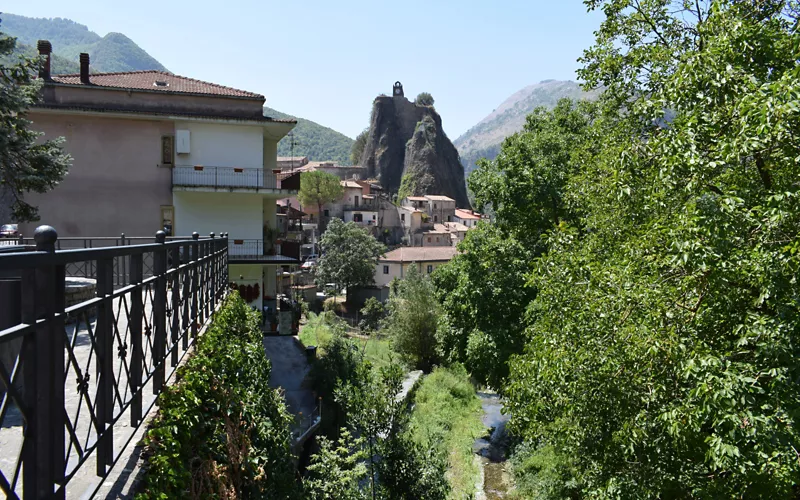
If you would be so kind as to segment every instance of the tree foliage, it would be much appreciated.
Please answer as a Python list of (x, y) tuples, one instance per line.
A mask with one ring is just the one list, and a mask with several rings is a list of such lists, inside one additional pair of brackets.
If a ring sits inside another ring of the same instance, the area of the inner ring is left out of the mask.
[[(22, 222), (38, 220), (38, 210), (24, 200), (24, 195), (29, 192), (43, 193), (54, 188), (63, 178), (71, 164), (71, 157), (63, 151), (63, 138), (42, 141), (38, 140), (43, 134), (30, 130), (31, 123), (25, 116), (26, 110), (39, 101), (41, 81), (33, 79), (40, 67), (41, 61), (37, 58), (20, 57), (17, 63), (12, 64), (0, 63), (0, 81), (2, 88), (0, 95), (0, 189), (10, 194), (12, 215), (15, 220)], [(7, 57), (15, 50), (16, 40), (0, 32), (0, 57)]]
[(439, 360), (436, 334), (440, 313), (439, 305), (435, 298), (433, 285), (430, 278), (420, 273), (413, 263), (408, 269), (405, 279), (397, 282), (397, 292), (392, 292), (387, 305), (388, 315), (384, 323), (384, 331), (390, 336), (393, 348), (408, 365), (429, 372)]
[(319, 438), (319, 451), (312, 456), (303, 481), (305, 490), (305, 498), (312, 500), (359, 500), (368, 498), (367, 493), (360, 488), (360, 482), (368, 475), (364, 460), (368, 458), (363, 450), (363, 438), (354, 438), (345, 428), (336, 442), (321, 436)]
[(363, 319), (359, 323), (359, 328), (365, 333), (371, 333), (376, 331), (380, 328), (380, 324), (385, 314), (385, 308), (383, 304), (374, 297), (369, 297), (365, 302), (364, 306), (360, 311)]
[[(798, 443), (800, 330), (797, 275), (800, 265), (798, 161), (800, 157), (800, 39), (796, 2), (747, 1), (589, 0), (586, 5), (605, 14), (595, 45), (584, 53), (581, 77), (589, 86), (606, 88), (592, 127), (595, 139), (584, 144), (578, 169), (566, 173), (564, 202), (571, 215), (542, 237), (547, 251), (538, 258), (529, 277), (538, 294), (528, 309), (528, 341), (524, 355), (513, 358), (507, 390), (512, 429), (534, 448), (532, 462), (547, 455), (556, 467), (531, 467), (550, 473), (547, 491), (565, 491), (551, 481), (579, 481), (583, 495), (600, 497), (719, 498), (745, 497), (784, 498), (795, 496), (800, 474), (796, 448)], [(529, 222), (522, 214), (512, 214), (521, 226)]]
[(297, 197), (301, 206), (317, 206), (321, 232), (325, 230), (322, 206), (327, 203), (339, 200), (344, 195), (344, 189), (338, 177), (332, 174), (318, 170), (309, 172), (302, 172), (300, 177), (301, 181), (300, 189)]
[(337, 291), (356, 286), (366, 286), (374, 283), (374, 276), (378, 257), (386, 251), (384, 245), (376, 240), (363, 228), (352, 222), (346, 223), (337, 218), (333, 218), (319, 242), (323, 253), (318, 262), (315, 278), (318, 285), (322, 286), (328, 283), (334, 283)]
[(369, 128), (366, 128), (356, 136), (351, 148), (350, 161), (352, 165), (360, 165), (363, 152), (366, 146), (367, 140), (369, 136)]
[(415, 100), (415, 104), (422, 106), (434, 106), (434, 99), (430, 93), (426, 92), (422, 92), (418, 94)]

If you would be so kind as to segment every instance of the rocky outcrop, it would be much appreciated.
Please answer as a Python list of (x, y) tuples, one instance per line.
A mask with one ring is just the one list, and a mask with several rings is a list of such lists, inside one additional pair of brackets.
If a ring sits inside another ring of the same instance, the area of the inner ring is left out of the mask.
[(367, 174), (377, 178), (388, 192), (397, 193), (403, 188), (403, 195), (442, 194), (455, 199), (459, 208), (470, 208), (465, 184), (463, 167), (460, 162), (457, 150), (444, 133), (440, 116), (432, 106), (418, 106), (402, 96), (379, 96), (374, 100), (369, 135), (360, 164), (367, 169)]

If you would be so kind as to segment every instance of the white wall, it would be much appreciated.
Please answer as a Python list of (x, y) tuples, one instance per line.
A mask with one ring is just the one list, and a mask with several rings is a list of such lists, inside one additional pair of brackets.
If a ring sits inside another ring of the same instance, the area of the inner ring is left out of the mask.
[(229, 264), (229, 280), (238, 285), (253, 285), (258, 284), (260, 293), (256, 300), (247, 304), (254, 306), (260, 311), (262, 308), (262, 297), (266, 294), (265, 289), (265, 284), (262, 278), (262, 266), (257, 264), (256, 265), (250, 264), (245, 265)]
[(270, 171), (277, 168), (277, 147), (278, 143), (270, 138), (263, 137), (263, 159), (262, 163), (264, 168), (268, 171)]
[[(176, 122), (175, 126), (176, 130), (185, 129), (191, 132), (191, 152), (187, 154), (176, 154), (175, 166), (193, 166), (197, 165), (250, 168), (264, 168), (263, 127), (258, 126), (215, 124), (192, 122)], [(273, 152), (272, 161), (276, 159)]]
[[(175, 212), (175, 235), (190, 235), (194, 230), (204, 236), (211, 232), (228, 232), (231, 239), (263, 239), (262, 224), (264, 197), (256, 193), (234, 193), (174, 191), (173, 196), (173, 201)], [(271, 199), (273, 206), (276, 200)]]
[[(383, 262), (379, 262), (377, 266), (374, 278), (376, 286), (382, 287), (390, 283), (393, 278), (402, 279), (408, 274), (408, 270), (411, 266), (415, 266), (420, 274), (427, 275), (427, 269), (429, 265), (432, 266), (432, 271), (438, 267), (447, 263), (447, 261), (424, 261), (422, 262), (404, 263), (402, 264), (394, 262), (389, 263)], [(389, 274), (384, 274), (384, 266), (389, 266)]]

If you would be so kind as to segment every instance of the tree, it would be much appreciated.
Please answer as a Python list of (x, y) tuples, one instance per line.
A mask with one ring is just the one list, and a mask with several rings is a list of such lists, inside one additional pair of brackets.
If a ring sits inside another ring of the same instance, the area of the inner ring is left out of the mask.
[[(546, 237), (548, 252), (535, 261), (530, 279), (538, 294), (527, 310), (531, 321), (525, 353), (513, 358), (506, 393), (512, 429), (552, 463), (564, 465), (550, 479), (566, 476), (588, 496), (646, 498), (790, 498), (800, 480), (797, 451), (800, 398), (797, 333), (800, 329), (796, 278), (800, 265), (800, 188), (797, 183), (797, 159), (800, 154), (800, 68), (797, 63), (798, 14), (796, 2), (683, 2), (663, 0), (587, 0), (590, 9), (602, 9), (605, 15), (594, 46), (585, 52), (580, 77), (591, 87), (604, 87), (600, 113), (592, 126), (598, 148), (567, 178), (565, 200), (577, 220), (557, 225)], [(564, 490), (550, 483), (551, 491)]]
[(380, 323), (384, 316), (385, 310), (383, 304), (374, 297), (369, 297), (365, 302), (365, 306), (361, 309), (362, 319), (359, 325), (362, 332), (369, 333), (377, 331), (380, 327)]
[(349, 432), (344, 428), (338, 441), (334, 442), (322, 436), (319, 437), (320, 450), (313, 455), (304, 480), (305, 497), (314, 500), (359, 500), (367, 498), (366, 494), (361, 490), (359, 483), (365, 477), (367, 472), (363, 461), (368, 458), (363, 450), (363, 438), (353, 438)]
[(320, 226), (319, 225), (320, 232), (323, 232), (327, 221), (324, 220), (322, 206), (327, 203), (338, 200), (344, 195), (344, 189), (338, 177), (334, 175), (321, 171), (301, 172), (301, 185), (297, 198), (302, 206), (317, 206)]
[(320, 241), (322, 255), (318, 262), (315, 277), (318, 286), (323, 286), (328, 283), (333, 283), (337, 293), (344, 289), (356, 286), (366, 286), (374, 283), (374, 274), (379, 256), (385, 252), (385, 246), (376, 240), (363, 228), (353, 222), (346, 223), (337, 218), (333, 218), (328, 226)]
[(434, 106), (434, 99), (430, 93), (426, 92), (422, 92), (415, 98), (415, 104), (422, 106)]
[(355, 140), (352, 145), (350, 157), (351, 163), (354, 165), (360, 165), (364, 150), (366, 146), (367, 140), (369, 136), (369, 128), (366, 128), (356, 136)]
[[(42, 63), (38, 58), (20, 57), (16, 64), (8, 64), (0, 62), (0, 80), (2, 87), (0, 94), (0, 184), (0, 191), (6, 191), (12, 199), (11, 207), (13, 219), (23, 222), (39, 220), (37, 208), (24, 201), (24, 194), (30, 192), (43, 193), (54, 188), (66, 174), (71, 162), (71, 157), (62, 150), (64, 138), (36, 142), (42, 134), (28, 129), (31, 123), (25, 116), (25, 111), (40, 100), (41, 80), (34, 79)], [(0, 61), (4, 60), (14, 51), (17, 40), (0, 32)]]
[(388, 312), (384, 327), (391, 339), (393, 348), (406, 363), (428, 373), (439, 360), (436, 333), (441, 311), (434, 295), (434, 290), (431, 280), (418, 272), (415, 265), (411, 265), (404, 280), (398, 283), (398, 292), (391, 295), (387, 306)]

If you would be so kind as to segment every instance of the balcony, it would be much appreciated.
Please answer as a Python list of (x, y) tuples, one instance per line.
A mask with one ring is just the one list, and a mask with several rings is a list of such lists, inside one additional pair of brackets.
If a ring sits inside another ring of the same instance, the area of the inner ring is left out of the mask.
[(172, 168), (172, 184), (174, 189), (189, 191), (254, 192), (267, 192), (292, 194), (299, 190), (299, 173), (287, 176), (282, 176), (262, 168), (248, 168), (213, 166), (177, 166)]
[(232, 263), (260, 263), (286, 265), (296, 265), (300, 263), (300, 242), (296, 242), (284, 241), (279, 243), (256, 239), (229, 239), (228, 260)]

